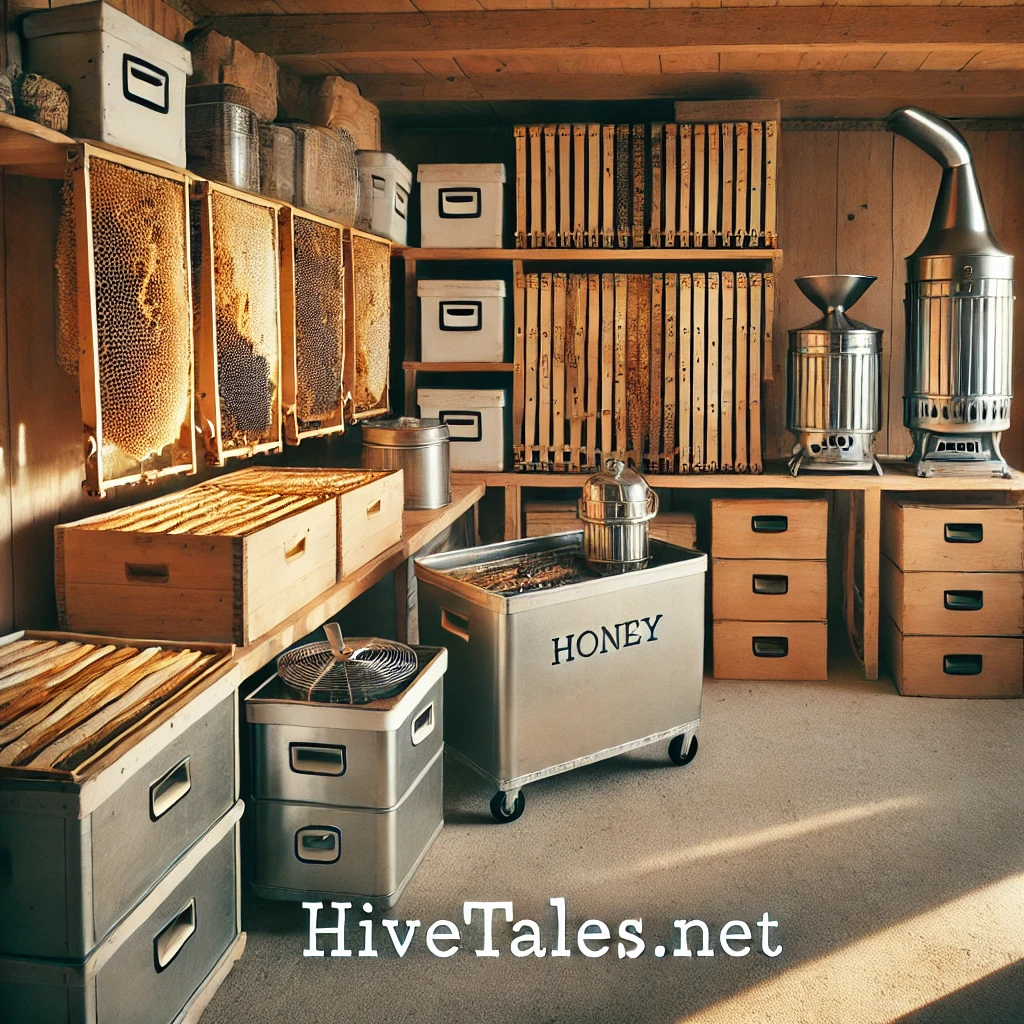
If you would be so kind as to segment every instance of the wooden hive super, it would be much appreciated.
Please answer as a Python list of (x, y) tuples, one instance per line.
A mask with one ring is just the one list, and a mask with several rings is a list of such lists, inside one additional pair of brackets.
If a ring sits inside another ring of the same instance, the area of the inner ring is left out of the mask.
[(352, 470), (256, 470), (226, 476), (137, 506), (56, 527), (56, 579), (60, 622), (69, 629), (176, 640), (251, 643), (335, 584), (340, 573), (345, 575), (401, 539), (402, 475)]

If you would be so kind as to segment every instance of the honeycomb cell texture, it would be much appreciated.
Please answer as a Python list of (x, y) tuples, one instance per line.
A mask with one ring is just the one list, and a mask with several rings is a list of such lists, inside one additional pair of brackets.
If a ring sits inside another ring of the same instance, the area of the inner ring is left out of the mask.
[(297, 394), (296, 410), (301, 426), (315, 430), (323, 421), (341, 416), (344, 343), (344, 296), (342, 236), (339, 228), (296, 216), (294, 222), (294, 252), (296, 319)]
[(211, 194), (212, 210), (218, 381), (222, 444), (229, 449), (273, 441), (277, 438), (275, 402), (279, 376), (279, 333), (277, 271), (276, 215), (273, 209), (216, 191)]
[(352, 234), (352, 269), (354, 289), (354, 304), (355, 378), (352, 383), (353, 407), (357, 414), (386, 410), (388, 370), (390, 347), (390, 246), (367, 236)]
[(58, 361), (63, 370), (77, 380), (79, 371), (79, 353), (77, 287), (74, 194), (73, 182), (70, 176), (63, 182), (61, 193), (61, 211), (56, 242), (55, 263), (57, 290), (57, 317), (56, 336)]

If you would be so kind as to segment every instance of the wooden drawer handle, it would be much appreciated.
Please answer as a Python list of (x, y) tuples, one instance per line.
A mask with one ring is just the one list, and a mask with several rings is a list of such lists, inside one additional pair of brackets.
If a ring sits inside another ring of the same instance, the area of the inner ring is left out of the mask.
[(979, 590), (949, 590), (944, 592), (944, 609), (955, 611), (977, 611), (982, 609), (984, 601), (983, 592)]
[(979, 654), (957, 654), (944, 656), (943, 663), (943, 673), (951, 675), (969, 676), (981, 674), (983, 666), (983, 657)]
[(788, 575), (752, 575), (752, 590), (754, 594), (763, 595), (784, 595), (788, 593)]
[(764, 637), (754, 636), (752, 640), (752, 652), (755, 657), (764, 658), (782, 658), (788, 656), (788, 637)]
[(944, 527), (944, 540), (948, 543), (980, 543), (983, 539), (983, 525), (979, 523), (946, 523)]
[(788, 528), (788, 516), (782, 515), (770, 515), (762, 514), (751, 517), (751, 530), (755, 533), (780, 533), (787, 532)]
[(197, 927), (196, 902), (193, 897), (161, 931), (154, 939), (154, 960), (157, 973), (166, 969), (178, 955), (195, 932)]
[(368, 519), (379, 514), (382, 510), (381, 502), (379, 499), (367, 506), (366, 511), (366, 516)]
[(151, 564), (125, 563), (125, 571), (126, 579), (132, 582), (153, 583), (169, 583), (169, 564)]
[(284, 557), (286, 562), (291, 561), (302, 556), (306, 552), (307, 544), (307, 538), (304, 536), (296, 543), (292, 547), (285, 546)]

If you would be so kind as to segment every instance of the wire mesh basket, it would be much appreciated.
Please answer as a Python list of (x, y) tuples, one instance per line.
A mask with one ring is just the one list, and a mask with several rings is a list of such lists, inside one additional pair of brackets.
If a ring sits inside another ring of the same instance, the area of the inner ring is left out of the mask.
[(190, 215), (186, 174), (86, 143), (69, 149), (69, 171), (62, 192), (63, 203), (56, 247), (58, 360), (80, 382), (86, 486), (88, 493), (102, 497), (108, 487), (196, 471), (196, 446), (193, 427), (194, 394), (192, 300), (190, 274)]
[(291, 208), (281, 210), (282, 400), (286, 443), (299, 444), (300, 439), (344, 431), (344, 404), (345, 306), (343, 229), (338, 225)]
[(346, 378), (351, 394), (349, 417), (354, 421), (387, 414), (390, 408), (389, 386), (391, 281), (390, 276), (391, 245), (388, 241), (354, 229), (346, 229), (346, 306), (348, 313), (346, 324)]
[(281, 450), (281, 345), (279, 287), (278, 215), (282, 204), (210, 181), (199, 181), (193, 188), (194, 237), (197, 253), (193, 262), (196, 298), (197, 380), (202, 431), (209, 464), (222, 465), (227, 458)]

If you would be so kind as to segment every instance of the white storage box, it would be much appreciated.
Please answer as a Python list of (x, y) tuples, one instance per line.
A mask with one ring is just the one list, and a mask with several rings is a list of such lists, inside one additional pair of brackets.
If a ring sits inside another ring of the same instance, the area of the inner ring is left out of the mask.
[(421, 325), (421, 360), (429, 362), (502, 362), (504, 353), (504, 324), (505, 282), (500, 280), (477, 281), (473, 280), (419, 280), (417, 291), (420, 299)]
[(487, 390), (465, 389), (432, 389), (420, 388), (417, 393), (421, 417), (438, 419), (449, 427), (451, 470), (456, 471), (502, 471), (504, 467), (504, 418), (505, 392), (499, 389)]
[(418, 166), (417, 179), (421, 186), (420, 197), (421, 247), (468, 248), (502, 248), (504, 164), (486, 164), (423, 164)]
[(400, 245), (406, 245), (407, 239), (409, 196), (412, 183), (411, 171), (391, 153), (372, 150), (361, 150), (356, 153), (359, 172), (359, 208), (370, 219), (366, 225), (356, 225), (372, 233), (389, 239)]
[(26, 69), (47, 76), (68, 89), (70, 96), (69, 133), (75, 137), (101, 141), (184, 168), (186, 161), (185, 134), (185, 83), (193, 67), (189, 51), (105, 3), (96, 2), (62, 7), (30, 15), (23, 21)]

